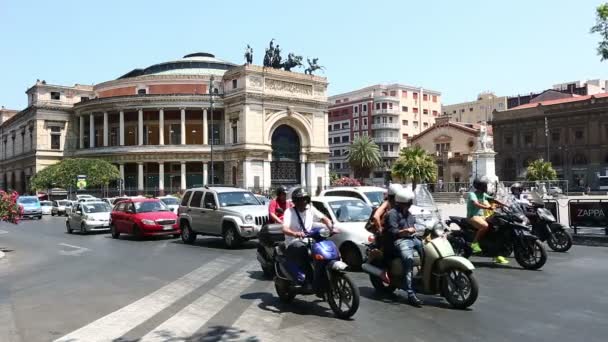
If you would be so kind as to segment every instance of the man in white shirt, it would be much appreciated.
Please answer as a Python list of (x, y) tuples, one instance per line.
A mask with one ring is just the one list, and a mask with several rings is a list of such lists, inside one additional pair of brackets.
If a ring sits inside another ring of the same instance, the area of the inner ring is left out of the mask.
[(298, 188), (293, 191), (292, 196), (293, 207), (286, 211), (283, 218), (283, 232), (285, 235), (285, 242), (287, 246), (286, 254), (288, 259), (296, 264), (300, 270), (304, 271), (308, 275), (310, 275), (310, 269), (307, 264), (308, 258), (308, 251), (306, 243), (302, 239), (313, 227), (314, 222), (321, 222), (331, 229), (332, 225), (331, 221), (315, 208), (310, 205), (311, 199), (310, 195), (302, 188)]

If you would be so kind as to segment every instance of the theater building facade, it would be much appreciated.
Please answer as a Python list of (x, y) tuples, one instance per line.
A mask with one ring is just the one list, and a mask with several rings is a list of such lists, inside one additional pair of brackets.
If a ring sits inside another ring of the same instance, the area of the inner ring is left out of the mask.
[[(168, 193), (208, 184), (224, 184), (260, 190), (282, 185), (302, 185), (313, 191), (329, 185), (326, 78), (252, 65), (237, 65), (219, 59), (209, 53), (195, 53), (178, 60), (153, 65), (144, 69), (136, 69), (116, 79), (78, 90), (74, 87), (45, 91), (53, 94), (49, 100), (35, 90), (55, 87), (38, 83), (27, 92), (32, 94), (28, 109), (17, 113), (2, 125), (3, 135), (22, 128), (9, 126), (15, 119), (30, 113), (24, 125), (39, 128), (32, 140), (34, 161), (16, 170), (12, 161), (17, 155), (2, 160), (5, 188), (27, 188), (27, 179), (45, 166), (66, 157), (102, 158), (118, 166), (124, 187), (128, 192), (150, 193)], [(46, 150), (59, 155), (50, 162), (41, 163), (35, 159)], [(44, 111), (54, 111), (52, 120), (35, 113)], [(17, 182), (13, 174), (22, 175)], [(72, 103), (66, 102), (70, 94)]]

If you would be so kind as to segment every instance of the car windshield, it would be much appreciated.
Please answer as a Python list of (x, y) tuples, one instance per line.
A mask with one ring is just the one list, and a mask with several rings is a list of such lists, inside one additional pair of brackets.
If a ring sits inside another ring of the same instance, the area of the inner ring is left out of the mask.
[(372, 205), (376, 206), (379, 206), (384, 200), (384, 192), (382, 191), (375, 191), (371, 192), (364, 192), (364, 193), (372, 204)]
[(172, 197), (168, 198), (162, 198), (160, 199), (164, 204), (169, 205), (178, 205), (179, 203), (177, 199)]
[(169, 211), (169, 210), (162, 201), (144, 201), (142, 202), (134, 202), (135, 208), (137, 213), (151, 212), (164, 211)]
[(46, 201), (42, 201), (40, 202), (41, 206), (52, 206), (52, 202)]
[(219, 202), (221, 207), (241, 206), (250, 205), (260, 205), (260, 203), (251, 192), (240, 192), (232, 192), (220, 193), (218, 194)]
[(84, 211), (86, 213), (96, 213), (109, 212), (111, 211), (111, 207), (106, 203), (91, 203), (83, 205)]
[(329, 202), (329, 206), (330, 206), (335, 216), (339, 222), (364, 222), (368, 220), (372, 210), (371, 207), (364, 202), (357, 199), (347, 200), (333, 201)]
[(23, 204), (34, 204), (38, 203), (38, 199), (37, 198), (27, 197), (21, 197), (19, 198), (18, 199), (18, 203)]

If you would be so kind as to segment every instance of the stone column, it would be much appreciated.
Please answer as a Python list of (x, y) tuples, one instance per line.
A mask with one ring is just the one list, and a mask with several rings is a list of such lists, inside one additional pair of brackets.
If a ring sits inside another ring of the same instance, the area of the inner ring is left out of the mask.
[(186, 162), (181, 162), (181, 166), (180, 183), (180, 190), (182, 191), (186, 190)]
[(263, 186), (265, 190), (269, 189), (271, 186), (271, 154), (268, 159), (269, 160), (264, 160), (263, 169)]
[(79, 117), (79, 148), (82, 149), (84, 148), (84, 129), (85, 127), (84, 122), (84, 118), (82, 113)]
[(138, 167), (138, 192), (139, 194), (143, 194), (144, 192), (144, 166), (142, 162), (139, 162), (137, 163)]
[(108, 146), (109, 137), (108, 120), (108, 114), (109, 113), (105, 112), (103, 114), (103, 146), (106, 147)]
[(181, 127), (180, 125), (181, 135), (181, 145), (185, 145), (186, 143), (186, 120), (185, 115), (186, 111), (185, 108), (180, 108), (181, 114), (180, 121)]
[(122, 163), (120, 164), (119, 165), (119, 169), (120, 177), (123, 181), (123, 185), (124, 185), (125, 177), (124, 168), (124, 164)]
[(208, 129), (207, 109), (203, 109), (203, 144), (209, 144)]
[(301, 179), (300, 185), (305, 188), (307, 183), (306, 182), (306, 165), (305, 161), (301, 161), (300, 166), (301, 164), (301, 175), (300, 179)]
[(90, 133), (89, 134), (89, 146), (90, 148), (94, 148), (95, 146), (95, 129), (94, 114), (92, 113), (90, 114), (89, 129)]
[(165, 109), (161, 108), (159, 110), (159, 145), (164, 145), (164, 110)]
[(143, 145), (144, 130), (143, 125), (143, 109), (139, 108), (141, 109), (138, 109), (138, 145)]
[(121, 110), (119, 113), (119, 144), (120, 146), (124, 146), (124, 112)]
[(329, 162), (326, 162), (325, 165), (324, 185), (323, 186), (328, 189), (331, 184), (330, 183), (330, 166)]
[[(253, 185), (249, 182), (249, 173), (251, 166), (251, 162), (248, 160), (244, 160), (243, 163), (243, 171), (242, 180), (243, 188), (248, 189)], [(238, 169), (237, 167), (237, 171), (238, 173)]]
[(208, 184), (208, 180), (209, 166), (207, 162), (204, 162), (203, 167), (203, 185), (207, 185)]
[(161, 196), (164, 195), (164, 162), (159, 162), (159, 174), (158, 172), (159, 180), (159, 185), (158, 183), (159, 192)]
[(316, 165), (314, 162), (307, 162), (306, 165), (308, 171), (307, 174), (307, 184), (310, 192), (314, 195), (316, 191), (317, 186), (317, 182), (315, 173)]

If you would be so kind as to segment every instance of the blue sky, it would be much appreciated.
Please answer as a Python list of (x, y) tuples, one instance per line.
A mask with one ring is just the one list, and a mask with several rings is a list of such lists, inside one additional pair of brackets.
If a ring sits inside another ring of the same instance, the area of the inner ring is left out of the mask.
[(218, 57), (240, 63), (247, 42), (254, 48), (255, 63), (261, 64), (264, 49), (271, 38), (275, 38), (285, 53), (292, 51), (307, 57), (318, 57), (330, 82), (329, 93), (334, 94), (377, 83), (397, 82), (442, 91), (444, 104), (474, 99), (480, 91), (491, 90), (500, 95), (512, 95), (545, 89), (556, 83), (587, 78), (607, 78), (608, 62), (602, 64), (594, 51), (598, 38), (588, 33), (594, 22), (594, 9), (601, 0), (507, 1), (355, 1), (250, 1), (150, 1), (131, 0), (77, 1), (37, 1), (0, 0), (0, 105), (21, 110), (26, 106), (25, 90), (39, 78), (56, 85), (93, 84), (113, 79), (135, 68), (177, 58), (189, 53), (203, 51), (214, 53)]

